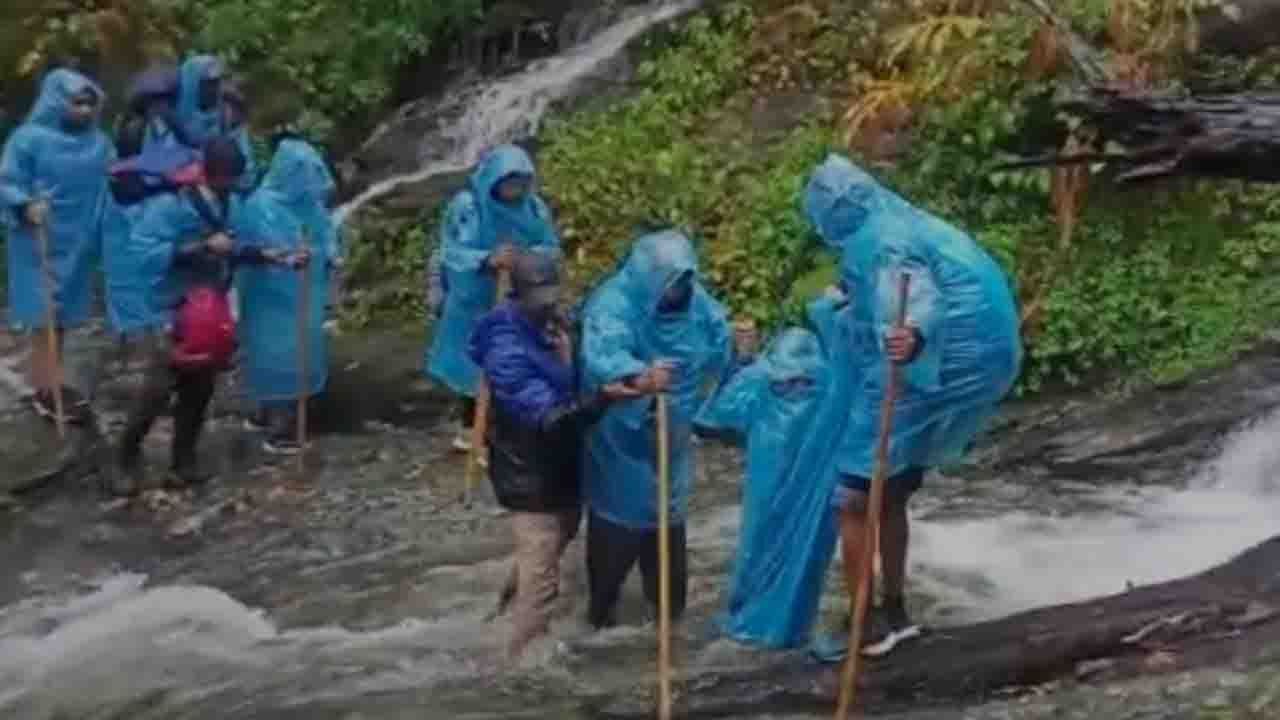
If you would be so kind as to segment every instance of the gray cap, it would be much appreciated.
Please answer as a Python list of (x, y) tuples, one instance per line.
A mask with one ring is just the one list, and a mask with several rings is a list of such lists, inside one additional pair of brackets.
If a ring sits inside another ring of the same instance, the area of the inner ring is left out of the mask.
[(562, 278), (559, 257), (552, 252), (522, 251), (517, 254), (512, 273), (512, 289), (517, 298), (531, 301), (535, 304), (554, 304), (559, 301)]

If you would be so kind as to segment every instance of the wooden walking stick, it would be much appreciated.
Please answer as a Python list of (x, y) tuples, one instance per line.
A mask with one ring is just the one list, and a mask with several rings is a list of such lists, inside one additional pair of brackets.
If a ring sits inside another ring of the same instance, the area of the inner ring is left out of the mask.
[(669, 519), (670, 485), (669, 413), (667, 395), (661, 394), (656, 397), (658, 487), (658, 537), (659, 577), (658, 658), (659, 720), (670, 720), (672, 709), (671, 676), (671, 596)]
[[(879, 423), (879, 434), (872, 478), (863, 546), (863, 555), (855, 593), (854, 610), (849, 636), (848, 654), (843, 668), (835, 720), (846, 720), (855, 697), (857, 679), (861, 666), (861, 650), (864, 623), (869, 606), (871, 569), (876, 556), (888, 465), (889, 442), (900, 374), (898, 364), (890, 359), (887, 363), (885, 392), (882, 399)], [(905, 327), (906, 311), (911, 276), (903, 274), (900, 280), (896, 327)]]
[[(308, 405), (309, 347), (310, 316), (312, 271), (314, 258), (309, 256), (305, 265), (297, 274), (300, 285), (297, 324), (297, 348), (298, 392), (296, 412), (296, 439), (299, 445), (297, 460), (297, 467), (300, 475), (305, 472), (305, 463), (307, 448)], [(300, 241), (301, 249), (308, 250), (310, 246), (308, 233), (304, 231)]]
[(41, 272), (45, 293), (45, 331), (47, 346), (48, 359), (52, 366), (48, 369), (53, 379), (51, 390), (54, 402), (56, 428), (60, 439), (66, 439), (66, 421), (62, 389), (61, 368), (57, 338), (55, 299), (55, 288), (49, 257), (47, 218), (34, 228), (40, 255)]
[[(478, 474), (480, 455), (484, 450), (491, 397), (488, 385), (482, 373), (477, 392), (471, 432), (471, 440), (465, 479), (464, 506), (472, 505), (472, 497)], [(510, 270), (504, 269), (498, 272), (495, 296), (495, 304), (500, 303), (510, 290)]]

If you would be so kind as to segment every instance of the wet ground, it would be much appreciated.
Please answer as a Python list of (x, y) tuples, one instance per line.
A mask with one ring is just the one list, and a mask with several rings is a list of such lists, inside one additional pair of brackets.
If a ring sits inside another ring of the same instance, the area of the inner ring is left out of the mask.
[[(463, 505), (463, 460), (449, 449), (454, 429), (448, 400), (417, 378), (422, 337), (412, 332), (336, 339), (330, 393), (317, 407), (316, 449), (307, 468), (262, 454), (258, 437), (243, 431), (230, 381), (218, 401), (204, 456), (220, 478), (196, 493), (155, 490), (128, 504), (103, 497), (89, 478), (47, 486), (20, 499), (0, 515), (0, 707), (5, 718), (585, 718), (617, 699), (642, 696), (651, 684), (655, 643), (634, 578), (623, 603), (623, 628), (597, 635), (583, 627), (581, 547), (572, 546), (554, 638), (535, 647), (519, 670), (501, 670), (495, 661), (506, 627), (486, 621), (507, 569), (507, 528), (483, 484), (470, 507)], [(1272, 346), (1225, 371), (1124, 403), (1064, 400), (1012, 408), (996, 440), (977, 453), (974, 464), (931, 478), (915, 509), (910, 603), (934, 626), (997, 617), (1035, 606), (1090, 597), (1202, 570), (1277, 531), (1280, 423), (1269, 418), (1280, 399), (1280, 353)], [(691, 523), (691, 608), (677, 644), (677, 666), (695, 675), (757, 667), (779, 659), (743, 648), (710, 633), (735, 543), (739, 457), (734, 449), (711, 443), (702, 446)], [(1062, 717), (1026, 699), (978, 708), (925, 710), (914, 718)], [(6, 462), (24, 456), (22, 437), (56, 443), (15, 405), (11, 391), (3, 418)], [(101, 385), (104, 432), (113, 433), (133, 376), (116, 366)], [(147, 453), (158, 470), (166, 459), (166, 426), (153, 433)], [(842, 607), (840, 583), (831, 582), (825, 606), (830, 617)], [(1199, 717), (1195, 715), (1096, 714), (1092, 717)], [(1160, 697), (1161, 690), (1133, 689), (1124, 696)], [(1228, 674), (1195, 675), (1214, 688)], [(5, 372), (21, 371), (11, 345)]]

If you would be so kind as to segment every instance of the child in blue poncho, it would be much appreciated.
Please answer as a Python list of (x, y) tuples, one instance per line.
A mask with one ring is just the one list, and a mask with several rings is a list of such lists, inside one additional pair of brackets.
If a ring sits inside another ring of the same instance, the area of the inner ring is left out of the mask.
[(832, 381), (830, 367), (819, 337), (809, 330), (794, 328), (782, 332), (758, 359), (735, 373), (701, 409), (696, 423), (707, 430), (728, 431), (746, 442), (746, 461), (739, 537), (725, 611), (717, 620), (722, 630), (738, 641), (776, 649), (797, 648), (809, 640), (836, 540), (834, 516), (827, 510), (835, 479), (830, 462), (840, 431), (840, 414), (845, 408), (844, 397)]

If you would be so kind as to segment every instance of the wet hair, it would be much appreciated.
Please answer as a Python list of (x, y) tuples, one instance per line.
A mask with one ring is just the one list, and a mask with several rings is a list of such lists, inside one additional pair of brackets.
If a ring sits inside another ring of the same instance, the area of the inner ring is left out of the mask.
[(232, 139), (225, 137), (215, 137), (207, 141), (203, 148), (205, 175), (226, 178), (237, 178), (243, 175), (246, 169), (247, 161), (237, 144)]

